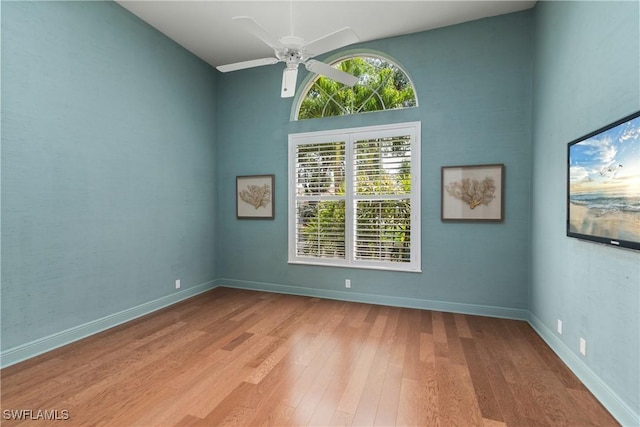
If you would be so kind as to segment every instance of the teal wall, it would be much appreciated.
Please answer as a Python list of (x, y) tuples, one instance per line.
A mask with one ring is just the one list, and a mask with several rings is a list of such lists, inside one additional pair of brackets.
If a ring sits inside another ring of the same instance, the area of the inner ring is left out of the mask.
[(2, 2), (2, 228), (2, 315), (2, 350), (14, 348), (175, 293), (174, 280), (180, 278), (185, 289), (212, 281), (220, 274), (215, 270), (216, 248), (216, 71), (113, 2)]
[[(278, 98), (282, 67), (261, 68), (221, 75), (219, 79), (219, 124), (220, 133), (219, 156), (224, 160), (219, 165), (219, 224), (220, 284), (365, 301), (486, 313), (512, 317), (526, 317), (529, 274), (530, 174), (530, 116), (532, 53), (532, 15), (530, 11), (354, 46), (379, 51), (395, 58), (411, 77), (418, 91), (419, 107), (408, 110), (294, 122), (289, 122), (292, 100)], [(422, 121), (422, 273), (406, 273), (287, 264), (287, 137), (289, 133), (417, 120)], [(506, 166), (505, 222), (500, 224), (445, 224), (440, 221), (440, 166), (504, 162)], [(248, 221), (235, 219), (235, 177), (240, 174), (276, 174), (275, 217), (274, 221)], [(348, 292), (344, 287), (345, 278), (351, 279), (352, 287)]]
[[(640, 109), (640, 11), (638, 2), (540, 2), (535, 9), (535, 50), (533, 123), (532, 267), (532, 279), (529, 304), (533, 322), (565, 356), (565, 361), (577, 360), (574, 366), (597, 379), (591, 383), (601, 392), (597, 395), (631, 425), (640, 425), (640, 331), (640, 252), (624, 250), (565, 237), (566, 169), (566, 151), (568, 142)], [(587, 340), (587, 356), (583, 357), (578, 353), (580, 336)], [(561, 336), (555, 333), (557, 319), (563, 320), (564, 332)]]

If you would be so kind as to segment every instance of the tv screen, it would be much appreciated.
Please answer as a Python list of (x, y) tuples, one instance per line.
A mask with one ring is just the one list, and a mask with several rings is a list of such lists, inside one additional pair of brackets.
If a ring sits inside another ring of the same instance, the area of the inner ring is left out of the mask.
[(631, 249), (640, 250), (640, 111), (573, 141), (568, 144), (568, 187), (567, 210), (567, 235), (573, 237)]

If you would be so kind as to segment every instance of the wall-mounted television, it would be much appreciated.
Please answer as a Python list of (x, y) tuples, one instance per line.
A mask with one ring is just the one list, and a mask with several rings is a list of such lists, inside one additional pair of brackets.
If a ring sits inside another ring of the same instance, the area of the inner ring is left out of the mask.
[(566, 226), (567, 236), (631, 249), (640, 250), (640, 111), (615, 122), (568, 143), (567, 222)]

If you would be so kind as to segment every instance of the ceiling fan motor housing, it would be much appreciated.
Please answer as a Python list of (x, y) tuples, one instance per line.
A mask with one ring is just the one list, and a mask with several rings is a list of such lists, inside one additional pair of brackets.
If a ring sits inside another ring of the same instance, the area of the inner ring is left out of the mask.
[(299, 63), (304, 63), (308, 59), (308, 55), (302, 50), (292, 49), (287, 47), (281, 50), (276, 51), (276, 56), (280, 61), (285, 62), (287, 66), (295, 64), (296, 68)]

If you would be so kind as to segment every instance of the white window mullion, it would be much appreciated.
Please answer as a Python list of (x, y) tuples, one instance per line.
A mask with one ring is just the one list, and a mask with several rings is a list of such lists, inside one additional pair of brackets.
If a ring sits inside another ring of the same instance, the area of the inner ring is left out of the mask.
[(355, 208), (353, 199), (354, 195), (353, 188), (353, 161), (354, 155), (352, 146), (353, 144), (353, 139), (352, 135), (348, 135), (345, 163), (346, 187), (345, 193), (346, 199), (345, 234), (345, 243), (346, 257), (348, 264), (352, 265), (354, 262), (354, 241), (353, 237), (355, 228)]

